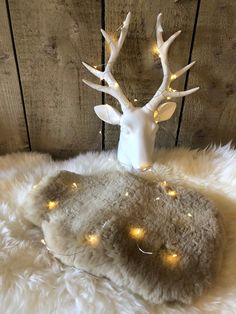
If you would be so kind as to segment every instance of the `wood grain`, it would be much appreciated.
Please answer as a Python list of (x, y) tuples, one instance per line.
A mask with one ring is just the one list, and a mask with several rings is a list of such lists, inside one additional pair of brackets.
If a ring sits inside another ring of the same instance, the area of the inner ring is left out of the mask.
[(200, 91), (195, 94), (194, 98), (186, 98), (180, 132), (178, 145), (196, 147), (206, 147), (209, 143), (224, 144), (233, 139), (233, 143), (236, 144), (236, 126), (235, 77), (236, 67), (235, 56), (236, 42), (235, 29), (236, 1), (222, 0), (215, 1), (201, 0), (195, 40), (192, 58), (197, 61), (195, 71), (191, 72), (188, 83), (192, 86), (197, 85), (201, 86)]
[(81, 1), (75, 0), (9, 0), (10, 9), (23, 90), (32, 148), (32, 150), (50, 153), (57, 157), (68, 157), (86, 150), (100, 150), (102, 145), (102, 139), (99, 133), (101, 126), (101, 121), (96, 118), (93, 108), (95, 104), (101, 103), (101, 95), (85, 86), (82, 81), (86, 71), (82, 67), (81, 61), (101, 63), (101, 38), (99, 30), (101, 26), (101, 2), (96, 0), (85, 0)]
[[(115, 68), (115, 75), (123, 89), (126, 95), (131, 101), (136, 97), (139, 101), (134, 105), (144, 105), (154, 94), (161, 82), (162, 78), (162, 70), (160, 65), (160, 61), (152, 52), (153, 47), (156, 43), (155, 31), (156, 17), (159, 12), (163, 12), (163, 18), (164, 38), (167, 38), (179, 29), (182, 29), (182, 33), (175, 42), (170, 51), (170, 60), (173, 71), (177, 70), (187, 64), (189, 56), (192, 35), (197, 5), (197, 1), (193, 0), (175, 2), (172, 0), (148, 0), (150, 1), (136, 0), (121, 1), (113, 0), (105, 0), (105, 27), (108, 32), (114, 32), (122, 23), (127, 13), (131, 10), (132, 18), (129, 32)], [(177, 99), (178, 108), (174, 116), (168, 121), (160, 124), (160, 129), (158, 133), (156, 144), (157, 147), (171, 147), (175, 145), (175, 141), (178, 124), (181, 103), (181, 99)], [(105, 148), (109, 149), (117, 146), (119, 134), (119, 127), (105, 124)], [(173, 86), (177, 89), (182, 90), (184, 86), (185, 75), (177, 80)], [(105, 102), (113, 105), (119, 107), (116, 103), (110, 96), (106, 96)], [(107, 57), (108, 51), (105, 52)], [(192, 98), (195, 96), (187, 96)]]
[(5, 1), (1, 0), (0, 3), (0, 154), (9, 153), (19, 151), (28, 150), (29, 146), (22, 103), (18, 78), (11, 37), (10, 29)]

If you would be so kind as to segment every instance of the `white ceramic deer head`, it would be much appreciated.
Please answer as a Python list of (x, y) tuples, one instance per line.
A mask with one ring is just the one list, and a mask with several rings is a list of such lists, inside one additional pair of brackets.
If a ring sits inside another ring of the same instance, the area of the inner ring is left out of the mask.
[(127, 98), (122, 91), (119, 85), (112, 74), (112, 69), (121, 49), (128, 31), (131, 15), (129, 12), (122, 26), (118, 41), (114, 42), (108, 34), (103, 29), (101, 31), (110, 48), (110, 56), (104, 71), (100, 71), (83, 62), (83, 64), (89, 71), (101, 80), (103, 80), (107, 83), (107, 87), (83, 80), (87, 85), (97, 90), (111, 95), (118, 100), (121, 106), (122, 114), (110, 105), (100, 105), (95, 107), (95, 112), (100, 119), (108, 123), (120, 125), (120, 136), (118, 148), (118, 159), (123, 165), (137, 169), (145, 170), (151, 166), (153, 155), (156, 135), (158, 128), (158, 123), (170, 119), (176, 108), (176, 103), (172, 102), (167, 102), (158, 106), (163, 100), (178, 97), (182, 97), (190, 94), (200, 89), (198, 87), (185, 91), (176, 91), (170, 88), (170, 83), (186, 72), (195, 63), (195, 61), (173, 74), (170, 70), (168, 59), (168, 51), (170, 46), (181, 31), (175, 32), (167, 41), (163, 41), (162, 33), (163, 31), (161, 24), (161, 14), (158, 15), (156, 27), (157, 47), (163, 70), (163, 80), (161, 85), (151, 100), (144, 106), (140, 108), (133, 105)]

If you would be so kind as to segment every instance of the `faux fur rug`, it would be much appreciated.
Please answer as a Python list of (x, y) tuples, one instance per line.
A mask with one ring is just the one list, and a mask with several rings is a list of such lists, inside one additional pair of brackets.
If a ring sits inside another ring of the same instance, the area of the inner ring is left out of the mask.
[(64, 266), (50, 254), (41, 242), (42, 236), (40, 229), (27, 222), (22, 216), (19, 209), (26, 199), (28, 194), (44, 175), (54, 174), (58, 170), (67, 170), (82, 174), (96, 173), (102, 170), (114, 169), (118, 167), (114, 152), (102, 153), (88, 153), (64, 162), (53, 162), (49, 156), (33, 153), (24, 153), (5, 156), (0, 158), (0, 245), (0, 313), (8, 314), (17, 313), (58, 313), (119, 314), (128, 313), (143, 314), (147, 313), (164, 314), (186, 314), (193, 313), (236, 314), (236, 165), (236, 151), (227, 146), (202, 151), (192, 151), (181, 149), (165, 151), (159, 151), (156, 158), (155, 168), (170, 182), (183, 184), (202, 192), (215, 202), (223, 216), (226, 224), (227, 239), (224, 256), (223, 265), (215, 286), (193, 304), (187, 306), (173, 305), (153, 305), (122, 289), (118, 288), (107, 279), (99, 278), (70, 267)]

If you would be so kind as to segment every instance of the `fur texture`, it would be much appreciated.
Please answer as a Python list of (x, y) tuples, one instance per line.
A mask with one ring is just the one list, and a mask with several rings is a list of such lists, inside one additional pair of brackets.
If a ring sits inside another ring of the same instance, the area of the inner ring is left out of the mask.
[(66, 170), (82, 174), (94, 174), (106, 170), (118, 170), (115, 153), (88, 153), (64, 162), (53, 162), (49, 156), (33, 153), (25, 153), (8, 155), (0, 158), (0, 234), (1, 238), (0, 281), (0, 294), (1, 312), (7, 314), (16, 313), (103, 313), (111, 313), (194, 314), (207, 313), (234, 314), (236, 310), (236, 191), (236, 152), (229, 146), (214, 148), (199, 152), (180, 149), (165, 151), (159, 151), (154, 168), (164, 177), (174, 184), (182, 184), (198, 190), (214, 201), (224, 217), (227, 239), (222, 267), (216, 282), (212, 288), (205, 293), (191, 305), (183, 306), (173, 304), (153, 305), (132, 294), (121, 288), (117, 288), (109, 280), (98, 278), (74, 268), (64, 266), (50, 254), (40, 240), (43, 236), (41, 230), (26, 220), (19, 209), (26, 200), (34, 185), (38, 183), (43, 176), (55, 174), (58, 170)]
[[(194, 297), (199, 297), (203, 292), (205, 288), (211, 285), (221, 262), (224, 236), (221, 221), (213, 203), (197, 192), (179, 186), (173, 187), (156, 179), (157, 175), (149, 172), (137, 175), (122, 171), (110, 172), (87, 176), (83, 176), (67, 171), (61, 171), (53, 177), (46, 177), (36, 186), (28, 196), (26, 202), (22, 207), (22, 211), (29, 220), (35, 224), (42, 227), (45, 240), (50, 252), (65, 264), (85, 270), (95, 275), (107, 277), (120, 286), (140, 295), (145, 299), (153, 303), (173, 302), (190, 303)], [(176, 196), (167, 195), (167, 191), (176, 192)]]

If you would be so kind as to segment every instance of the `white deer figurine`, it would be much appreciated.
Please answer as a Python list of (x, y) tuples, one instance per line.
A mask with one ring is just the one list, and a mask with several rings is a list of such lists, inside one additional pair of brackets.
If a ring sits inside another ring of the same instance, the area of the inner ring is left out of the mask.
[(131, 13), (129, 12), (123, 24), (118, 41), (114, 42), (108, 34), (103, 29), (101, 31), (110, 48), (110, 56), (104, 71), (100, 71), (85, 63), (82, 64), (94, 75), (107, 83), (107, 87), (84, 80), (82, 81), (92, 88), (111, 95), (119, 101), (123, 114), (108, 104), (95, 106), (95, 112), (100, 119), (108, 123), (120, 125), (120, 136), (118, 148), (118, 161), (129, 168), (133, 168), (141, 170), (146, 170), (152, 165), (155, 139), (158, 128), (158, 123), (170, 119), (176, 108), (176, 103), (172, 102), (167, 102), (158, 106), (163, 100), (178, 97), (182, 97), (190, 94), (200, 89), (198, 87), (185, 91), (176, 91), (170, 88), (170, 83), (179, 77), (192, 67), (195, 62), (191, 63), (180, 70), (173, 74), (170, 69), (168, 59), (168, 51), (170, 46), (175, 39), (182, 31), (179, 31), (174, 34), (166, 41), (163, 40), (162, 32), (161, 19), (162, 14), (158, 14), (156, 27), (157, 47), (163, 70), (163, 80), (159, 88), (151, 100), (147, 104), (142, 107), (136, 107), (127, 99), (112, 73), (112, 69), (121, 49), (127, 34), (131, 16)]

